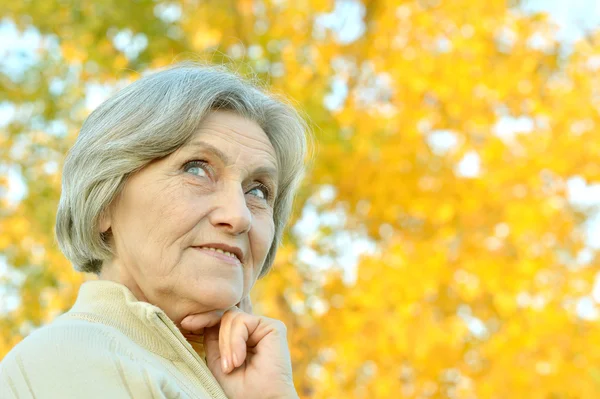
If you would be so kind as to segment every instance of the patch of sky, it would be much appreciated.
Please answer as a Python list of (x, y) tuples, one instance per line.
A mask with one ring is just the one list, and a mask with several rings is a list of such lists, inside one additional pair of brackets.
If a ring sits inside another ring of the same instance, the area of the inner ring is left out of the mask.
[[(318, 271), (324, 271), (337, 265), (343, 268), (343, 281), (347, 284), (353, 284), (357, 277), (357, 265), (361, 255), (372, 254), (376, 252), (376, 243), (363, 232), (349, 231), (344, 230), (347, 217), (344, 209), (340, 206), (331, 211), (320, 211), (319, 207), (324, 204), (330, 203), (335, 199), (336, 193), (334, 186), (323, 185), (311, 198), (304, 207), (300, 220), (293, 226), (292, 231), (300, 242), (299, 255), (299, 260)], [(320, 244), (325, 244), (332, 249), (333, 256), (321, 254), (314, 250), (309, 243), (316, 239), (324, 240)], [(319, 232), (323, 227), (327, 227), (336, 232), (332, 236), (320, 237)]]
[(58, 162), (54, 161), (49, 161), (45, 163), (44, 164), (44, 169), (45, 173), (49, 174), (53, 174), (58, 172), (59, 166)]
[(68, 129), (67, 125), (66, 124), (63, 120), (52, 120), (47, 123), (47, 128), (46, 126), (45, 132), (51, 135), (58, 137), (63, 137), (67, 135)]
[(577, 301), (576, 308), (576, 313), (583, 319), (591, 321), (593, 320), (597, 320), (600, 314), (598, 309), (597, 304), (594, 299), (590, 296), (585, 296), (587, 297), (582, 298)]
[(458, 163), (455, 168), (455, 172), (457, 176), (465, 178), (475, 178), (479, 176), (481, 167), (481, 162), (479, 154), (475, 151), (468, 151)]
[(27, 188), (22, 177), (20, 170), (16, 166), (12, 166), (0, 165), (0, 174), (6, 174), (8, 181), (8, 189), (6, 193), (6, 198), (9, 207), (14, 207), (26, 196), (27, 192)]
[(366, 108), (371, 108), (383, 113), (390, 113), (391, 110), (384, 111), (385, 106), (389, 104), (389, 100), (393, 97), (392, 83), (392, 79), (390, 75), (386, 73), (376, 73), (373, 66), (364, 63), (363, 70), (362, 82), (356, 90), (356, 102)]
[(568, 1), (560, 0), (526, 0), (521, 5), (521, 9), (527, 13), (531, 13), (546, 12), (554, 23), (558, 26), (558, 31), (556, 37), (559, 41), (568, 46), (581, 39), (589, 32), (600, 26), (600, 3), (596, 0), (572, 0)]
[(435, 130), (427, 135), (427, 143), (432, 152), (438, 155), (444, 155), (453, 149), (458, 145), (458, 137), (456, 133), (450, 130)]
[(9, 281), (11, 284), (0, 284), (0, 297), (3, 301), (0, 301), (0, 314), (4, 314), (17, 309), (21, 302), (19, 295), (13, 292), (9, 288), (23, 284), (25, 277), (24, 273), (14, 269), (8, 265), (5, 256), (0, 255), (0, 281)]
[(324, 96), (324, 106), (331, 111), (339, 111), (345, 102), (349, 92), (347, 82), (347, 77), (356, 72), (357, 68), (353, 60), (340, 56), (332, 57), (331, 66), (335, 73), (335, 74), (331, 80), (330, 87), (330, 91)]
[(595, 183), (589, 184), (582, 176), (575, 176), (567, 180), (567, 200), (573, 205), (582, 208), (589, 208), (598, 207), (600, 204), (600, 183)]
[[(583, 225), (584, 234), (587, 247), (577, 253), (576, 262), (578, 266), (589, 266), (594, 259), (595, 253), (600, 247), (600, 183), (588, 183), (582, 176), (575, 176), (567, 180), (567, 198), (570, 204), (575, 207), (590, 214)], [(596, 304), (600, 302), (600, 273), (596, 274), (593, 289), (591, 295), (578, 300), (576, 306), (576, 311), (579, 316), (586, 320), (594, 320), (598, 319), (599, 311)]]
[[(600, 302), (600, 272), (596, 273), (592, 290), (591, 294), (583, 297), (576, 301), (576, 312), (578, 316), (585, 320), (591, 321), (598, 320), (600, 314), (600, 310), (598, 309), (598, 305)], [(590, 258), (587, 259), (588, 263), (592, 260), (593, 253), (590, 251)]]
[(448, 53), (452, 50), (453, 46), (451, 41), (446, 37), (444, 36), (440, 36), (436, 41), (436, 48), (439, 53)]
[(182, 8), (180, 4), (164, 2), (157, 4), (154, 8), (154, 15), (161, 20), (166, 23), (172, 23), (176, 22), (180, 20), (182, 15)]
[(582, 211), (587, 212), (588, 216), (582, 226), (585, 236), (585, 240), (587, 248), (582, 249), (578, 254), (576, 259), (576, 263), (581, 266), (589, 265), (593, 259), (595, 251), (600, 249), (600, 183), (590, 183), (580, 176), (574, 176), (566, 181), (567, 191), (567, 199), (570, 204)]
[(343, 106), (346, 100), (348, 93), (348, 87), (345, 80), (338, 76), (337, 76), (332, 79), (330, 92), (324, 97), (324, 103), (325, 107), (331, 111), (339, 111)]
[(508, 143), (512, 142), (517, 135), (521, 133), (530, 133), (534, 130), (535, 124), (532, 118), (525, 116), (516, 117), (506, 116), (500, 116), (493, 128), (494, 134), (505, 142)]
[(498, 51), (505, 53), (509, 53), (512, 49), (517, 39), (517, 33), (513, 30), (507, 27), (503, 27), (497, 32), (496, 37), (496, 44)]
[(588, 69), (595, 72), (596, 71), (600, 70), (600, 55), (595, 55), (593, 56), (592, 56), (588, 59), (587, 64)]
[(548, 53), (553, 52), (555, 42), (552, 37), (549, 36), (540, 32), (534, 32), (528, 39), (527, 44), (529, 48), (543, 52)]
[(25, 71), (36, 64), (40, 59), (40, 55), (37, 50), (42, 46), (41, 41), (42, 37), (37, 29), (30, 27), (26, 28), (23, 32), (19, 31), (14, 22), (8, 18), (4, 18), (0, 22), (0, 54), (0, 71), (4, 73), (15, 81), (19, 81), (23, 78)]
[(11, 312), (15, 310), (20, 306), (21, 300), (19, 296), (15, 294), (9, 292), (5, 286), (0, 286), (0, 297), (4, 298), (0, 303), (0, 314), (5, 314)]
[(107, 99), (114, 92), (115, 88), (111, 85), (102, 84), (96, 83), (88, 83), (85, 88), (85, 105), (87, 109), (92, 110), (94, 109)]
[(16, 107), (12, 104), (8, 102), (4, 101), (0, 103), (0, 128), (8, 126), (16, 115)]
[(27, 151), (31, 144), (29, 137), (25, 136), (26, 135), (16, 136), (14, 143), (10, 149), (9, 153), (10, 159), (15, 160), (20, 160), (24, 159), (27, 155)]
[(476, 337), (480, 339), (485, 339), (488, 335), (489, 332), (484, 322), (480, 319), (474, 316), (473, 315), (470, 306), (466, 305), (459, 305), (457, 312), (458, 315), (465, 323), (470, 332)]
[(148, 46), (148, 39), (146, 35), (142, 33), (134, 34), (131, 29), (123, 29), (114, 35), (112, 39), (115, 48), (124, 53), (125, 57), (130, 60), (137, 58), (140, 53)]
[(597, 211), (594, 214), (588, 217), (583, 226), (586, 237), (586, 244), (591, 248), (595, 250), (600, 250), (600, 215)]
[(52, 77), (49, 83), (49, 90), (51, 94), (55, 96), (59, 96), (63, 93), (66, 86), (66, 82), (65, 80), (58, 77)]
[(359, 0), (336, 0), (333, 11), (329, 13), (322, 13), (318, 15), (315, 20), (313, 35), (314, 39), (321, 39), (325, 38), (327, 30), (333, 32), (335, 39), (342, 44), (349, 44), (361, 37), (365, 31), (364, 15), (366, 11), (364, 5)]

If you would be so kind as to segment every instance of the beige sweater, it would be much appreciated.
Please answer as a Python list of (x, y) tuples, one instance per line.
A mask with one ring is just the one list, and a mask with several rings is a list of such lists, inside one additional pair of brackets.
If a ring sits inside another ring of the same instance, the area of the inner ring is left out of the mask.
[(161, 309), (148, 303), (139, 301), (124, 285), (107, 281), (88, 281), (81, 286), (76, 302), (72, 309), (47, 326), (35, 331), (10, 351), (0, 364), (0, 399), (15, 398), (108, 398), (112, 399), (129, 398), (219, 398), (226, 399), (225, 394), (207, 367), (205, 362), (193, 349), (174, 324)]

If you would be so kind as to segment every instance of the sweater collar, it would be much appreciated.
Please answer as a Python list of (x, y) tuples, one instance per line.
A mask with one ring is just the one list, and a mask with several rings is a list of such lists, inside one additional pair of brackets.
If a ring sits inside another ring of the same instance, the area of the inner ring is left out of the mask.
[(226, 395), (208, 368), (205, 361), (194, 349), (162, 309), (147, 302), (139, 301), (127, 287), (119, 283), (105, 280), (95, 280), (84, 282), (80, 287), (77, 299), (71, 310), (59, 317), (64, 319), (75, 318), (99, 323), (113, 327), (147, 350), (172, 361), (179, 361), (186, 364), (205, 391), (213, 398), (226, 399)]
[[(196, 353), (176, 326), (160, 308), (149, 303), (138, 300), (125, 285), (107, 280), (94, 280), (85, 282), (81, 286), (75, 304), (65, 316), (81, 318), (111, 326), (123, 333), (139, 345), (150, 351), (170, 360), (174, 360), (178, 358), (177, 354), (181, 348), (174, 348), (174, 345), (182, 345), (192, 352)], [(198, 360), (202, 361), (199, 356)]]

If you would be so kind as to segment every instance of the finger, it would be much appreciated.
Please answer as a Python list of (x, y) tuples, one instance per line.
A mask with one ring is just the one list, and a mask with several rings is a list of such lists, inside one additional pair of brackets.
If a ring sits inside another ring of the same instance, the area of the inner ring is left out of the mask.
[(239, 313), (243, 313), (235, 306), (226, 311), (221, 320), (220, 326), (219, 337), (219, 348), (221, 355), (221, 359), (223, 372), (228, 373), (233, 370), (233, 366), (231, 347), (230, 343), (231, 329), (232, 320)]
[(206, 356), (206, 361), (209, 368), (214, 375), (219, 375), (222, 373), (221, 358), (221, 354), (219, 346), (220, 324), (204, 329), (204, 345)]
[(287, 339), (287, 329), (284, 323), (279, 320), (263, 317), (256, 317), (256, 323), (252, 325), (253, 328), (249, 329), (249, 335), (246, 343), (247, 347), (255, 347), (259, 345), (268, 334), (278, 338), (280, 342), (282, 337), (285, 342)]
[(210, 312), (188, 315), (180, 321), (181, 329), (186, 330), (186, 332), (198, 333), (202, 333), (204, 328), (214, 326), (219, 323), (225, 311), (214, 311)]
[(239, 312), (232, 318), (230, 331), (229, 342), (233, 367), (238, 367), (243, 364), (247, 356), (247, 343), (249, 336), (249, 329), (255, 329), (255, 327), (258, 323), (258, 318), (246, 313)]

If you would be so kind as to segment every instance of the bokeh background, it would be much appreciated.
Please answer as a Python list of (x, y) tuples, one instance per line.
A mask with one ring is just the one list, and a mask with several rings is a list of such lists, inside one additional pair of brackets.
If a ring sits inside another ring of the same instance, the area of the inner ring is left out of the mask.
[(600, 224), (597, 207), (600, 202), (600, 3), (595, 0), (504, 1), (500, 0), (95, 0), (0, 1), (0, 358), (24, 337), (71, 307), (81, 282), (96, 277), (75, 272), (58, 250), (53, 235), (62, 163), (85, 117), (103, 100), (144, 73), (186, 58), (228, 65), (241, 74), (254, 76), (274, 91), (289, 96), (311, 121), (316, 140), (315, 158), (297, 200), (295, 212), (273, 271), (259, 283), (253, 296), (256, 312), (281, 319), (288, 325), (296, 385), (302, 398), (600, 398), (600, 278), (599, 272)]

